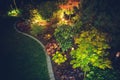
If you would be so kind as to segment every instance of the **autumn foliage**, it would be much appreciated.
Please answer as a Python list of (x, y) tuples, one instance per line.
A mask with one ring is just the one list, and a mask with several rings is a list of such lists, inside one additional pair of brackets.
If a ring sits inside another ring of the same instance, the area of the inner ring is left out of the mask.
[(79, 3), (80, 0), (67, 0), (69, 1), (65, 4), (63, 4), (59, 5), (60, 8), (64, 10), (73, 10), (74, 7), (78, 7)]

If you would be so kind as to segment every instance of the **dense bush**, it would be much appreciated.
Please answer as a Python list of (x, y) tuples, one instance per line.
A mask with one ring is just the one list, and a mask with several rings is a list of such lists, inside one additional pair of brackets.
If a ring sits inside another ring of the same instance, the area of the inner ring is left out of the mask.
[(62, 63), (63, 63), (67, 60), (66, 55), (58, 51), (54, 54), (53, 55), (52, 60), (59, 65)]
[(30, 13), (29, 19), (31, 24), (31, 27), (33, 23), (34, 24), (40, 25), (40, 22), (45, 21), (39, 12), (38, 9), (33, 9), (29, 11)]
[(55, 12), (58, 8), (58, 7), (55, 2), (56, 1), (50, 1), (52, 2), (48, 1), (47, 2), (43, 2), (39, 5), (37, 5), (38, 10), (39, 8), (39, 13), (41, 14), (43, 18), (48, 19), (52, 17), (54, 11)]
[(56, 41), (52, 41), (50, 42), (45, 45), (45, 49), (46, 49), (48, 55), (53, 56), (54, 53), (55, 55), (56, 51), (60, 50), (58, 43)]
[(62, 51), (66, 51), (70, 48), (72, 47), (73, 41), (73, 34), (74, 34), (72, 30), (72, 27), (71, 26), (63, 25), (58, 27), (55, 29), (55, 31), (54, 35), (62, 50)]
[(21, 11), (18, 9), (13, 9), (8, 12), (8, 16), (19, 17), (21, 15)]
[(103, 69), (107, 68), (111, 68), (111, 61), (107, 58), (108, 54), (108, 52), (105, 52), (107, 51), (105, 50), (110, 48), (108, 44), (107, 43), (106, 37), (105, 34), (100, 32), (94, 28), (91, 29), (87, 31), (82, 31), (80, 35), (79, 36), (75, 38), (75, 44), (79, 45), (78, 46), (78, 48), (74, 50), (71, 51), (70, 54), (72, 57), (71, 63), (73, 66), (73, 68), (80, 68), (85, 72), (90, 71), (90, 65)]
[(87, 74), (87, 76), (85, 80), (120, 80), (120, 78), (119, 74), (120, 74), (119, 70), (111, 69), (107, 69), (103, 70), (96, 67), (91, 67), (91, 69)]

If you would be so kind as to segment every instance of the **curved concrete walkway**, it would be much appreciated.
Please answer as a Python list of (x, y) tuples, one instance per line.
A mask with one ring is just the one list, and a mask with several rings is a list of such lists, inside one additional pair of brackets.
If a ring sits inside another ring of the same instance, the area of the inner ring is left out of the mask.
[(50, 80), (55, 80), (54, 74), (53, 71), (50, 57), (48, 56), (44, 46), (38, 39), (26, 33), (20, 31), (16, 28), (16, 24), (14, 24), (14, 28), (17, 32), (26, 36), (29, 37), (34, 40), (42, 46), (44, 50), (46, 56), (47, 66)]

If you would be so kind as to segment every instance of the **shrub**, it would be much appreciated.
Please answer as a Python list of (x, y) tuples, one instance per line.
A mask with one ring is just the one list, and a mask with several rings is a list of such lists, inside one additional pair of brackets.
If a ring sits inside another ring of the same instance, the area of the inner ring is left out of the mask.
[(52, 60), (59, 65), (62, 63), (63, 63), (67, 60), (66, 55), (64, 55), (60, 52), (57, 51), (55, 54), (53, 54)]
[(14, 10), (10, 10), (8, 13), (8, 17), (9, 16), (17, 17), (21, 15), (21, 11), (18, 9), (12, 9)]
[(103, 70), (96, 67), (91, 67), (91, 71), (88, 72), (85, 80), (120, 80), (120, 78), (119, 74), (120, 74), (119, 70), (111, 69), (107, 69)]
[(72, 30), (72, 27), (71, 26), (63, 25), (58, 27), (55, 29), (55, 31), (54, 35), (62, 50), (62, 51), (66, 51), (70, 48), (72, 47), (73, 41), (72, 43), (73, 39), (73, 34), (74, 34)]
[(111, 68), (111, 61), (107, 58), (108, 54), (108, 52), (105, 52), (107, 51), (105, 50), (110, 48), (106, 41), (107, 41), (106, 38), (105, 34), (98, 31), (94, 28), (91, 29), (87, 31), (82, 31), (80, 35), (79, 36), (75, 38), (75, 44), (79, 45), (78, 46), (78, 48), (74, 50), (71, 51), (70, 54), (72, 57), (72, 59), (70, 63), (73, 65), (73, 68), (80, 68), (85, 72), (90, 71), (90, 65), (103, 69), (107, 68)]
[(46, 25), (46, 20), (44, 20), (42, 16), (39, 14), (38, 9), (34, 9), (30, 10), (30, 15), (29, 19), (32, 27), (35, 23), (35, 25), (43, 25), (41, 26)]
[(58, 43), (56, 41), (52, 41), (48, 43), (47, 44), (45, 47), (48, 55), (53, 56), (53, 54), (57, 53), (55, 52), (59, 50), (60, 50)]

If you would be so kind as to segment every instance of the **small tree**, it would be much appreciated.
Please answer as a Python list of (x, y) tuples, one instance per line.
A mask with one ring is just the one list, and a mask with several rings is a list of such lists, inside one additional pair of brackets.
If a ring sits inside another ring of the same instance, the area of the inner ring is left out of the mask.
[(78, 46), (78, 48), (74, 50), (71, 51), (70, 54), (72, 57), (71, 63), (73, 66), (73, 68), (81, 68), (85, 73), (85, 75), (87, 71), (90, 71), (90, 65), (103, 69), (107, 68), (111, 68), (111, 64), (110, 66), (111, 63), (109, 59), (108, 61), (107, 55), (108, 57), (108, 52), (105, 52), (107, 51), (105, 50), (110, 48), (108, 44), (107, 43), (106, 37), (105, 34), (98, 31), (94, 28), (90, 29), (92, 30), (84, 31), (83, 30), (79, 36), (75, 38), (75, 44), (79, 45)]

